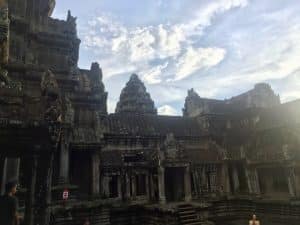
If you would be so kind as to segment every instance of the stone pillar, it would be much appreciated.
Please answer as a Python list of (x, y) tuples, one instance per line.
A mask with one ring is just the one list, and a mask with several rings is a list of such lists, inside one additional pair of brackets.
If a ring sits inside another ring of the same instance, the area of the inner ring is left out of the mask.
[(135, 174), (132, 174), (131, 177), (131, 181), (132, 193), (131, 193), (133, 198), (136, 198), (136, 178)]
[(150, 176), (148, 172), (147, 171), (146, 178), (146, 182), (145, 180), (146, 184), (145, 183), (146, 187), (146, 194), (148, 198), (149, 201), (151, 197), (150, 190), (150, 186), (149, 188), (150, 184), (150, 181), (149, 183)]
[(239, 179), (238, 174), (238, 172), (236, 167), (235, 164), (232, 168), (232, 175), (234, 188), (233, 186), (234, 190), (234, 192), (238, 192), (240, 187)]
[(131, 196), (130, 191), (130, 174), (129, 176), (128, 172), (126, 172), (125, 177), (125, 187), (126, 185), (125, 189), (126, 187), (125, 192), (125, 199), (128, 199), (126, 200), (130, 199)]
[(151, 200), (155, 199), (154, 183), (153, 179), (153, 175), (151, 172), (149, 175), (149, 179), (150, 193), (150, 198)]
[(165, 168), (160, 166), (158, 168), (158, 186), (159, 198), (159, 202), (162, 204), (166, 203), (165, 188)]
[(105, 174), (102, 178), (101, 185), (101, 191), (102, 195), (106, 197), (107, 198), (109, 197), (110, 193), (109, 188), (109, 184), (110, 178), (106, 175)]
[(192, 193), (191, 188), (191, 181), (190, 168), (188, 165), (185, 169), (184, 176), (184, 185), (185, 197), (185, 201), (191, 201), (192, 198), (191, 191)]
[(92, 190), (92, 195), (99, 195), (100, 193), (100, 158), (99, 154), (95, 152), (91, 156), (91, 160), (92, 178), (92, 186), (91, 184)]
[(36, 183), (37, 171), (37, 156), (34, 156), (31, 161), (31, 170), (26, 172), (30, 172), (29, 173), (30, 180), (27, 185), (27, 194), (25, 212), (25, 224), (29, 225), (33, 225), (34, 223), (34, 210), (35, 196), (36, 186), (35, 188)]
[(222, 187), (222, 191), (225, 193), (230, 193), (230, 188), (229, 175), (228, 166), (227, 162), (224, 162), (221, 166), (221, 170), (220, 177), (221, 181), (220, 184)]
[(251, 172), (250, 168), (245, 167), (245, 175), (247, 183), (249, 193), (252, 194), (254, 193), (253, 188), (251, 176), (252, 175)]
[(19, 179), (20, 160), (19, 158), (7, 158), (6, 167), (6, 180), (9, 181), (13, 180), (18, 181)]
[(287, 174), (288, 184), (289, 192), (291, 196), (292, 197), (296, 197), (296, 183), (295, 168), (291, 167), (292, 168), (287, 168)]
[(68, 134), (67, 132), (63, 132), (61, 143), (60, 154), (60, 159), (59, 175), (59, 183), (62, 184), (68, 184), (69, 182), (69, 160), (70, 156), (69, 149), (69, 141)]
[(250, 194), (260, 194), (260, 190), (259, 185), (258, 176), (256, 168), (251, 168), (245, 167), (245, 173), (247, 181), (248, 186), (248, 190)]
[(121, 199), (122, 199), (122, 180), (121, 175), (118, 175), (117, 180), (118, 178), (118, 198)]
[(52, 153), (49, 152), (49, 154), (45, 153), (44, 155), (39, 158), (38, 165), (37, 177), (43, 177), (43, 179), (37, 178), (37, 186), (39, 189), (37, 190), (38, 194), (34, 197), (36, 197), (36, 201), (34, 202), (38, 203), (38, 206), (36, 206), (35, 219), (35, 224), (46, 225), (50, 223), (51, 206), (52, 196), (52, 178), (53, 174), (54, 158), (54, 151), (50, 152)]
[(0, 174), (1, 184), (0, 191), (0, 195), (3, 195), (5, 192), (6, 176), (7, 172), (6, 174), (6, 165), (7, 161), (5, 157), (3, 156), (1, 156), (0, 161)]

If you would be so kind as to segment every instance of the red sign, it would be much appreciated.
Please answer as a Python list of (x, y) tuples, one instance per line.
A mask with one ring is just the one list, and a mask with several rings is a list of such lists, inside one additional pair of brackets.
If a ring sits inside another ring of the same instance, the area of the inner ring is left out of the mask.
[(69, 192), (66, 188), (63, 192), (63, 197), (62, 195), (63, 199), (64, 200), (68, 200), (69, 196)]

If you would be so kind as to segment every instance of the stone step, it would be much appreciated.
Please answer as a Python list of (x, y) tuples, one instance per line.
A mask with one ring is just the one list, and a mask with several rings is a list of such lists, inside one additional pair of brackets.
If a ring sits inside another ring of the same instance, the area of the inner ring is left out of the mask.
[(186, 219), (197, 218), (196, 214), (191, 214), (189, 215), (184, 215), (178, 216), (182, 219)]
[(194, 207), (191, 205), (181, 205), (177, 207), (179, 211), (192, 210), (194, 210)]
[(177, 206), (179, 208), (188, 206), (191, 207), (193, 206), (190, 204), (181, 204)]
[(194, 222), (184, 223), (181, 224), (185, 225), (201, 225), (203, 224), (199, 221), (195, 221)]
[(180, 212), (193, 210), (196, 210), (192, 207), (189, 207), (185, 208), (181, 208), (177, 210)]
[(200, 225), (202, 224), (197, 217), (196, 211), (195, 210), (193, 206), (189, 204), (183, 204), (178, 206), (178, 213), (181, 225)]
[(184, 211), (179, 211), (179, 213), (178, 211), (179, 215), (183, 215), (184, 213), (184, 215), (189, 214), (195, 214), (195, 210), (186, 210)]
[(192, 218), (194, 219), (189, 219), (181, 220), (183, 224), (188, 224), (194, 222), (198, 222), (200, 221), (196, 218)]

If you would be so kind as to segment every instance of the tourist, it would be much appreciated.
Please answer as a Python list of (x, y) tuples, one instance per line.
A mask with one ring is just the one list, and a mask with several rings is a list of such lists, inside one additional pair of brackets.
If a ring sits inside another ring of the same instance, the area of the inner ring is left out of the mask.
[(249, 221), (249, 225), (260, 225), (260, 221), (256, 219), (256, 215), (255, 214), (251, 217), (253, 218)]
[(18, 201), (15, 195), (17, 191), (17, 182), (15, 181), (11, 181), (6, 184), (5, 189), (5, 193), (4, 195), (0, 197), (0, 224), (3, 225), (19, 225), (19, 217), (17, 212), (18, 210)]

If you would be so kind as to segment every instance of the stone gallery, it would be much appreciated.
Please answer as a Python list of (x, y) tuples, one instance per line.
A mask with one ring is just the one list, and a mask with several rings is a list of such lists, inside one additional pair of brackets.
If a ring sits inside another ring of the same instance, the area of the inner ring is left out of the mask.
[(247, 224), (254, 213), (262, 221), (286, 221), (281, 224), (300, 224), (300, 100), (283, 104), (268, 84), (260, 83), (246, 93), (224, 100), (202, 98), (192, 89), (188, 91), (182, 116), (158, 116), (154, 103), (138, 75), (133, 74), (122, 91), (114, 114), (107, 114), (107, 94), (102, 79), (102, 71), (98, 63), (92, 63), (89, 71), (77, 67), (80, 41), (77, 36), (76, 19), (69, 11), (66, 21), (50, 18), (55, 5), (55, 0), (9, 0), (7, 5), (1, 1), (0, 38), (0, 187), (3, 194), (5, 182), (17, 178), (20, 187), (17, 195), (25, 225), (84, 225), (182, 225), (223, 224), (241, 220)]

